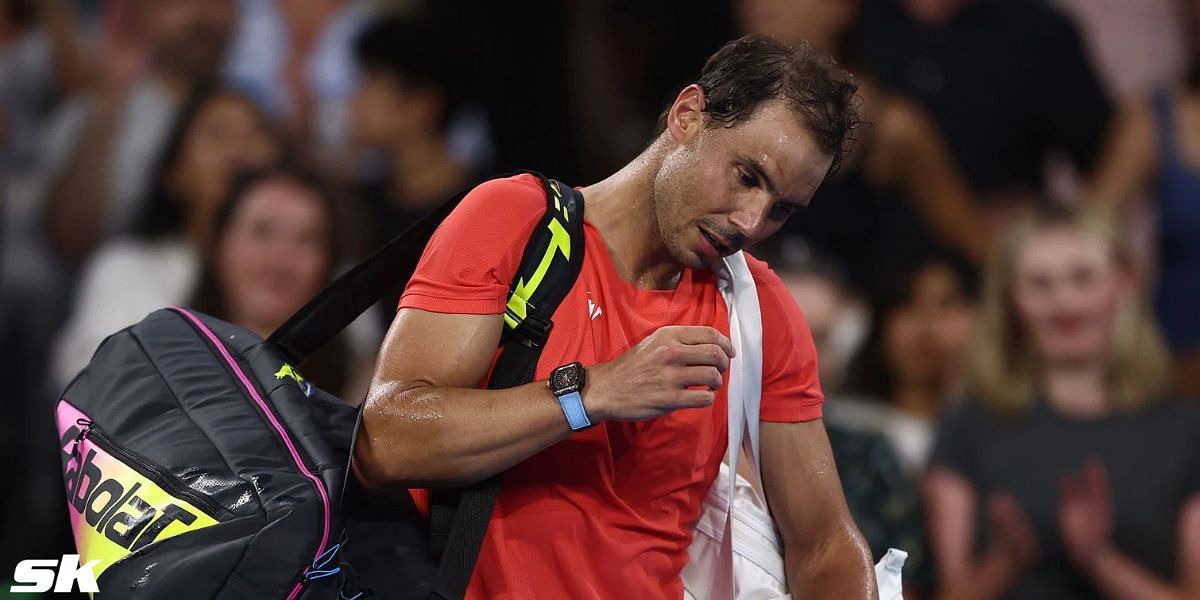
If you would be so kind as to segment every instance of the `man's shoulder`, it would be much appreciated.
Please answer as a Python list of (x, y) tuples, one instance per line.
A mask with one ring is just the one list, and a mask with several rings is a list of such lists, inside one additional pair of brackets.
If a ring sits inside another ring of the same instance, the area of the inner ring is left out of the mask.
[(783, 350), (782, 355), (805, 359), (811, 358), (806, 349), (812, 346), (811, 335), (806, 318), (802, 309), (780, 276), (764, 261), (756, 258), (748, 253), (744, 253), (748, 267), (755, 282), (763, 325), (763, 338), (764, 346), (770, 346), (772, 350)]
[(509, 206), (516, 204), (527, 204), (541, 208), (545, 203), (545, 194), (542, 182), (536, 175), (529, 173), (519, 173), (513, 175), (493, 178), (483, 181), (472, 188), (464, 201), (477, 200), (505, 202)]
[(747, 252), (743, 252), (747, 265), (758, 289), (761, 310), (765, 311), (802, 312), (781, 277), (770, 267), (768, 263), (753, 256)]
[(442, 228), (459, 234), (473, 232), (482, 235), (475, 243), (488, 243), (500, 237), (519, 237), (527, 234), (534, 224), (545, 212), (546, 198), (543, 186), (539, 178), (533, 174), (524, 173), (515, 175), (490, 179), (482, 182), (473, 187), (448, 217)]

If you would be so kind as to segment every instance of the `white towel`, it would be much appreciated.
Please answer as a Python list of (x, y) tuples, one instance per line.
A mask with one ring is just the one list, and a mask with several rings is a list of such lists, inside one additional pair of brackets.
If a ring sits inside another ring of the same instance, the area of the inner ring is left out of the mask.
[[(726, 459), (704, 502), (689, 551), (689, 561), (681, 573), (687, 600), (781, 600), (788, 597), (781, 541), (765, 502), (750, 483), (736, 473), (741, 448), (751, 461), (752, 472), (761, 487), (759, 447), (759, 412), (762, 378), (762, 326), (756, 286), (743, 254), (739, 252), (712, 266), (729, 312), (730, 338), (737, 356), (731, 361), (727, 391), (729, 427)], [(891, 549), (875, 568), (881, 600), (902, 600), (900, 571), (907, 556), (903, 551)]]

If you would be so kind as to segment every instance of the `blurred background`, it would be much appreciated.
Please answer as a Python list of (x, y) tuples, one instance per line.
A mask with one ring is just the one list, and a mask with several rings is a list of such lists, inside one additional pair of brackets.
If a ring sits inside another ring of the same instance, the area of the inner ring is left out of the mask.
[[(1200, 6), (1196, 0), (535, 0), (523, 2), (384, 0), (0, 0), (0, 422), (0, 596), (18, 559), (55, 557), (71, 549), (49, 408), (104, 337), (166, 304), (186, 303), (265, 335), (340, 271), (466, 186), (493, 175), (527, 167), (580, 186), (595, 182), (630, 160), (650, 141), (657, 117), (721, 44), (747, 32), (813, 44), (857, 75), (864, 118), (844, 166), (777, 238), (754, 250), (781, 274), (807, 315), (819, 352), (828, 428), (850, 505), (877, 558), (891, 545), (910, 552), (905, 584), (910, 598), (1069, 597), (1182, 589), (1200, 568), (1200, 429), (1193, 411), (1200, 381)], [(361, 398), (395, 302), (389, 300), (304, 366), (306, 377), (350, 400)]]

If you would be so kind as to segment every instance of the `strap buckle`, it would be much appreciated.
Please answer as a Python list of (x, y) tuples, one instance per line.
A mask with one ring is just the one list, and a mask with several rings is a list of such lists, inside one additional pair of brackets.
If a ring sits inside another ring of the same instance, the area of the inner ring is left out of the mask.
[(553, 326), (552, 320), (544, 318), (531, 310), (518, 324), (515, 328), (506, 328), (505, 332), (511, 338), (529, 347), (542, 347), (547, 341)]

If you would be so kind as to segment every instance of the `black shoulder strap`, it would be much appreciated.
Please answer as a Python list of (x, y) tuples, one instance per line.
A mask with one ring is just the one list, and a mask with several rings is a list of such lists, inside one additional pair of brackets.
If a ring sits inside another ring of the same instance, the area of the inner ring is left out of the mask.
[[(426, 245), (438, 227), (472, 188), (468, 188), (430, 213), (345, 273), (315, 296), (269, 336), (268, 340), (293, 364), (298, 364), (332, 339), (380, 299), (403, 288), (411, 277)], [(547, 211), (525, 250), (517, 279), (513, 283), (505, 316), (506, 340), (515, 338), (539, 345), (548, 333), (550, 313), (528, 309), (555, 295), (555, 289), (566, 281), (568, 290), (577, 275), (583, 252), (582, 228), (583, 212), (583, 196), (566, 185), (531, 171), (523, 171), (539, 177), (547, 191)], [(570, 272), (562, 269), (563, 264), (575, 266)], [(562, 260), (551, 260), (560, 255)]]
[(343, 330), (376, 302), (406, 285), (413, 273), (426, 245), (437, 228), (471, 189), (467, 189), (428, 214), (407, 230), (381, 247), (321, 291), (268, 337), (268, 341), (281, 351), (290, 364), (299, 364)]
[[(488, 387), (505, 388), (532, 381), (541, 350), (550, 332), (552, 315), (579, 275), (584, 253), (583, 226), (584, 196), (568, 186), (533, 172), (544, 184), (548, 207), (527, 245), (511, 288), (505, 314), (504, 345)], [(298, 364), (338, 334), (378, 300), (401, 289), (412, 276), (425, 247), (439, 225), (465, 197), (469, 189), (439, 207), (334, 281), (267, 338), (292, 364)], [(431, 542), (442, 558), (433, 586), (435, 598), (462, 598), (469, 582), (499, 488), (499, 477), (493, 477), (456, 494), (434, 493), (431, 505)]]
[[(547, 210), (526, 246), (520, 265), (511, 285), (505, 316), (504, 345), (488, 385), (491, 389), (501, 389), (523, 384), (533, 380), (539, 356), (552, 328), (551, 317), (578, 277), (584, 258), (584, 203), (582, 193), (554, 180), (542, 178), (547, 192)], [(448, 600), (462, 598), (465, 594), (499, 492), (501, 476), (497, 475), (458, 491), (438, 490), (431, 494), (431, 549), (442, 556), (433, 589), (433, 598)]]

